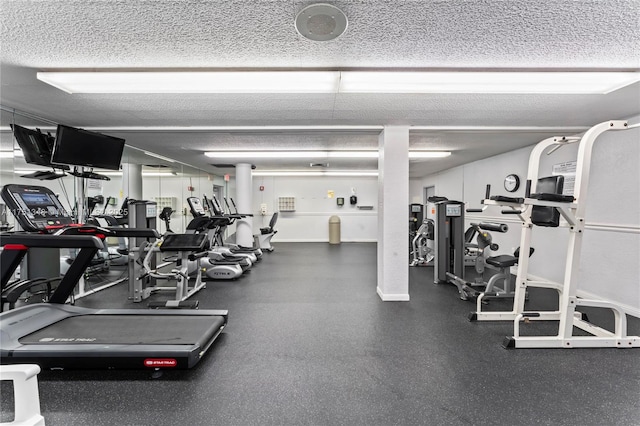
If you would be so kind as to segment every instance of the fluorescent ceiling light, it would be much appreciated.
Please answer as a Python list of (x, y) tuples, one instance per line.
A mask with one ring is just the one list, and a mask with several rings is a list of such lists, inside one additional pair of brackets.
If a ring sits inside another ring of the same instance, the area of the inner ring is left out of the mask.
[(49, 72), (37, 72), (38, 79), (68, 93), (466, 93), (525, 94), (537, 93), (544, 94), (606, 94), (640, 80), (640, 72), (557, 72), (551, 71), (529, 72), (497, 71), (491, 72), (477, 71), (423, 71), (419, 72), (337, 71), (197, 71), (169, 72), (140, 70), (128, 72), (113, 71)]
[[(205, 155), (212, 158), (225, 159), (234, 158), (238, 159), (257, 158), (276, 158), (280, 159), (284, 158), (293, 159), (326, 158), (336, 159), (341, 158), (366, 159), (378, 158), (378, 151), (368, 150), (362, 150), (358, 151), (227, 151), (205, 152)], [(445, 151), (409, 151), (409, 159), (426, 158), (439, 158), (451, 155), (451, 152)]]
[(159, 159), (169, 162), (175, 163), (176, 161), (167, 157), (161, 156), (161, 155), (146, 151), (143, 151), (146, 155)]
[(214, 158), (297, 158), (301, 159), (308, 158), (378, 158), (378, 151), (366, 151), (361, 151), (227, 151), (205, 152), (206, 156)]
[(409, 151), (409, 158), (412, 159), (436, 158), (442, 158), (447, 157), (451, 155), (451, 151)]
[(359, 171), (355, 170), (351, 171), (295, 171), (273, 170), (264, 170), (262, 171), (253, 171), (251, 175), (255, 177), (266, 176), (301, 177), (318, 177), (322, 176), (333, 177), (374, 177), (378, 176), (378, 171)]
[(468, 93), (521, 94), (606, 94), (640, 80), (640, 73), (635, 72), (474, 72), (470, 71), (450, 72), (379, 72), (366, 71), (362, 72), (342, 72), (340, 86), (340, 93)]
[[(165, 172), (151, 172), (143, 171), (141, 172), (143, 177), (158, 177), (167, 176), (165, 177), (177, 176), (177, 173), (173, 172), (163, 171)], [(122, 176), (123, 173), (120, 171), (98, 171), (97, 173), (108, 176)]]
[(37, 72), (38, 79), (70, 94), (75, 93), (333, 93), (337, 92), (341, 72), (327, 71), (276, 71), (260, 72), (256, 71), (224, 72), (207, 72), (203, 71), (171, 72), (144, 71), (126, 72)]
[(173, 172), (147, 172), (143, 171), (142, 174), (143, 177), (166, 177), (177, 176), (177, 173)]

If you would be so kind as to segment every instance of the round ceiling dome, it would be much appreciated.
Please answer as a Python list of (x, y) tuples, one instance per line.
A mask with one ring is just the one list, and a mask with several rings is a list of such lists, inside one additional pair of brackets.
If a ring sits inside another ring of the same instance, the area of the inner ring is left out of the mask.
[(338, 37), (346, 30), (348, 23), (346, 15), (341, 10), (334, 6), (329, 4), (320, 3), (305, 7), (296, 15), (295, 24), (297, 31), (303, 36), (311, 40), (318, 41), (327, 41), (332, 40)]

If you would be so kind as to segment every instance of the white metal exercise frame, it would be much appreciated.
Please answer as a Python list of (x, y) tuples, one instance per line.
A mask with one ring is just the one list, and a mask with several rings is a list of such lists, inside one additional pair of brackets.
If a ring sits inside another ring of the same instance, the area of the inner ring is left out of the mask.
[[(640, 347), (640, 336), (627, 336), (626, 312), (618, 305), (608, 301), (578, 298), (578, 273), (585, 222), (585, 215), (592, 151), (595, 140), (603, 133), (609, 130), (625, 130), (629, 128), (626, 121), (608, 121), (594, 126), (584, 133), (583, 137), (554, 137), (546, 139), (537, 144), (530, 155), (527, 179), (531, 181), (532, 187), (537, 182), (541, 155), (549, 148), (553, 150), (567, 143), (579, 143), (577, 159), (574, 199), (571, 203), (547, 201), (525, 198), (523, 203), (509, 203), (484, 199), (483, 204), (508, 207), (515, 212), (522, 222), (519, 259), (517, 270), (515, 297), (512, 311), (482, 312), (482, 294), (477, 298), (477, 310), (471, 318), (478, 321), (514, 321), (514, 335), (505, 339), (504, 346), (508, 348), (557, 348), (608, 347), (625, 348)], [(528, 272), (531, 237), (534, 226), (531, 221), (531, 210), (533, 206), (545, 206), (557, 208), (568, 224), (569, 238), (563, 283), (559, 283), (529, 278)], [(556, 289), (559, 294), (559, 307), (557, 311), (528, 312), (524, 310), (527, 287), (538, 287)], [(577, 306), (583, 306), (612, 309), (615, 320), (615, 331), (611, 332), (586, 321), (580, 312), (575, 311)], [(558, 334), (553, 336), (520, 336), (520, 325), (522, 321), (560, 321)], [(573, 336), (573, 326), (588, 332), (590, 336)]]

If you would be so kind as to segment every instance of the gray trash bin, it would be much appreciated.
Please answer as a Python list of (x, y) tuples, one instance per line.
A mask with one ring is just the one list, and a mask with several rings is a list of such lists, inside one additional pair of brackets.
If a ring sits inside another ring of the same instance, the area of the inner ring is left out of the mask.
[(339, 217), (334, 215), (329, 218), (329, 244), (340, 244), (341, 232), (341, 226), (340, 222), (341, 222)]

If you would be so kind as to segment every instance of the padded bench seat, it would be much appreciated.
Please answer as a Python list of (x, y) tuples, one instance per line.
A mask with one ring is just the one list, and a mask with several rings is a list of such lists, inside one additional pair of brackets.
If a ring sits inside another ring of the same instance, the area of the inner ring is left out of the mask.
[(487, 264), (500, 268), (505, 268), (513, 266), (518, 263), (518, 258), (511, 255), (500, 255), (487, 258), (485, 260)]

